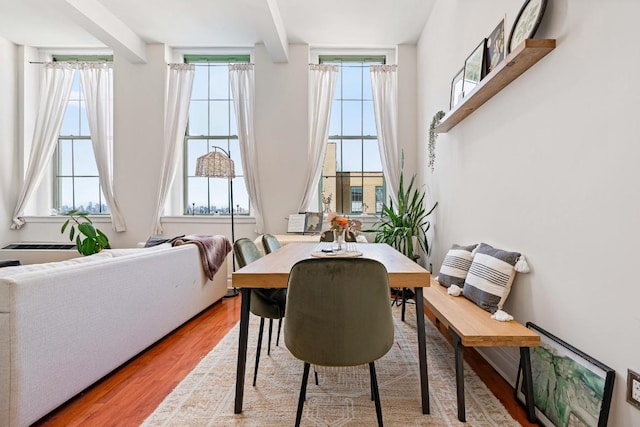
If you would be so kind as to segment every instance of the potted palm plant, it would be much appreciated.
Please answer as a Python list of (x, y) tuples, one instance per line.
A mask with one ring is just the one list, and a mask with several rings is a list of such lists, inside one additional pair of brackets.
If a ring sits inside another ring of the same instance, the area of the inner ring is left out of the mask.
[(387, 243), (413, 260), (420, 258), (417, 254), (418, 248), (426, 254), (430, 254), (430, 247), (427, 237), (427, 233), (432, 223), (427, 219), (437, 206), (437, 201), (429, 210), (425, 206), (425, 192), (418, 188), (414, 188), (415, 174), (411, 179), (405, 190), (403, 174), (401, 171), (398, 192), (398, 203), (396, 207), (391, 200), (389, 205), (383, 204), (381, 217), (374, 230), (367, 230), (375, 233), (375, 243)]

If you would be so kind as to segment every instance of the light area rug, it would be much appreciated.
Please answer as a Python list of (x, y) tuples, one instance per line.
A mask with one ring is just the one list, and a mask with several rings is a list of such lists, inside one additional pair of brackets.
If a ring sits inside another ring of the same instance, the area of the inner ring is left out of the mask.
[[(235, 381), (239, 324), (235, 326), (181, 383), (176, 387), (144, 422), (142, 426), (293, 426), (304, 364), (290, 355), (281, 338), (279, 346), (275, 348), (276, 321), (270, 357), (266, 353), (267, 321), (265, 331), (256, 387), (252, 386), (259, 319), (251, 314), (243, 410), (242, 414), (234, 414)], [(394, 307), (395, 343), (389, 353), (375, 363), (385, 426), (520, 426), (470, 368), (465, 364), (466, 423), (458, 422), (457, 415), (454, 357), (451, 346), (426, 318), (427, 353), (430, 399), (430, 414), (422, 415), (419, 382), (415, 306), (410, 305), (406, 313), (406, 322), (400, 321), (400, 307)], [(374, 403), (370, 399), (370, 381), (368, 365), (350, 368), (330, 368), (318, 367), (319, 386), (314, 383), (313, 370), (310, 374), (302, 422), (302, 426), (377, 426)]]

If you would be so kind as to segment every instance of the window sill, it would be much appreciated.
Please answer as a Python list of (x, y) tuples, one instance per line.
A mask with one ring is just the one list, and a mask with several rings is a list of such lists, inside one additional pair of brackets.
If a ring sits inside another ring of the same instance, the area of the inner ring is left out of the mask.
[[(183, 215), (181, 216), (165, 216), (161, 217), (161, 223), (165, 224), (176, 223), (183, 223), (196, 224), (200, 223), (207, 224), (214, 224), (218, 223), (223, 224), (231, 223), (231, 216), (225, 215)], [(234, 222), (238, 224), (255, 224), (256, 220), (254, 216), (236, 215), (234, 217)]]
[[(48, 216), (24, 216), (22, 217), (26, 223), (54, 223), (61, 224), (65, 222), (69, 217), (64, 215), (50, 215)], [(108, 214), (104, 215), (90, 215), (88, 216), (93, 223), (112, 223), (111, 216)]]

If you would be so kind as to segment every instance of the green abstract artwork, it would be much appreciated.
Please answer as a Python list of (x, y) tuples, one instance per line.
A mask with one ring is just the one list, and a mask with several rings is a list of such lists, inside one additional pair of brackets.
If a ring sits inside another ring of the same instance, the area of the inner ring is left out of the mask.
[[(534, 403), (539, 421), (546, 426), (569, 427), (597, 427), (606, 426), (613, 387), (614, 371), (537, 326), (529, 323), (528, 327), (535, 330), (541, 335), (541, 345), (531, 350), (531, 363), (533, 383)], [(522, 390), (519, 390), (519, 396), (523, 399)]]

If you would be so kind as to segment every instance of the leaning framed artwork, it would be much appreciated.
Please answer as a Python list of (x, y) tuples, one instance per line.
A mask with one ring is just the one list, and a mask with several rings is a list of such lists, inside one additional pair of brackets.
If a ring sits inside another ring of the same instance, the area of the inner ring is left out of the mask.
[(487, 39), (487, 44), (486, 67), (487, 74), (491, 72), (505, 57), (505, 52), (504, 17), (491, 33)]
[(477, 85), (485, 75), (485, 62), (484, 55), (485, 57), (486, 37), (473, 51), (465, 61), (463, 81), (463, 96), (467, 96)]
[(464, 67), (458, 71), (453, 79), (451, 84), (450, 103), (450, 109), (453, 109), (460, 101), (463, 97), (463, 87)]
[(523, 40), (533, 37), (541, 21), (547, 4), (547, 0), (526, 0), (518, 14), (515, 20), (511, 30), (507, 47), (510, 54)]
[[(615, 377), (614, 370), (596, 360), (533, 323), (529, 322), (525, 325), (539, 334), (541, 338), (540, 346), (531, 349), (531, 366), (533, 379), (534, 403), (536, 416), (542, 425), (547, 426), (565, 427), (578, 425), (582, 426), (605, 427), (607, 424)], [(523, 389), (522, 362), (519, 368), (515, 391), (517, 399), (524, 403), (525, 401)]]

